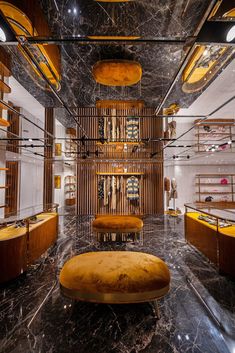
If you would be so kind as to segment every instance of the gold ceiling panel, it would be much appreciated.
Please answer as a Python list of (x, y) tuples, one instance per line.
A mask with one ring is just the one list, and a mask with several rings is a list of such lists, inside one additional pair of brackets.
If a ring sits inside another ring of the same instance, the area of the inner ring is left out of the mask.
[(125, 60), (104, 60), (96, 63), (93, 68), (93, 76), (96, 82), (108, 86), (131, 86), (138, 83), (142, 77), (142, 67), (138, 62)]
[(138, 100), (137, 101), (133, 100), (100, 100), (96, 102), (96, 107), (102, 109), (120, 109), (124, 110), (131, 109), (140, 109), (144, 108), (144, 101)]
[(201, 90), (214, 76), (230, 57), (232, 55), (226, 55), (228, 51), (228, 47), (216, 45), (211, 46), (197, 45), (186, 67), (183, 72), (182, 77), (183, 84), (182, 87), (183, 91), (187, 93), (192, 93)]
[[(35, 45), (32, 53), (38, 62), (39, 65), (44, 74), (57, 90), (61, 89), (60, 88), (60, 61), (58, 48), (54, 45), (49, 45), (45, 46), (41, 45)], [(34, 27), (30, 19), (22, 10), (10, 3), (5, 1), (0, 1), (0, 9), (6, 18), (11, 27), (17, 36), (35, 36), (39, 35), (42, 28), (38, 27)], [(31, 66), (38, 76), (41, 76), (40, 73), (27, 55), (22, 49), (21, 45), (18, 45), (19, 49)], [(42, 29), (45, 30), (45, 28)]]

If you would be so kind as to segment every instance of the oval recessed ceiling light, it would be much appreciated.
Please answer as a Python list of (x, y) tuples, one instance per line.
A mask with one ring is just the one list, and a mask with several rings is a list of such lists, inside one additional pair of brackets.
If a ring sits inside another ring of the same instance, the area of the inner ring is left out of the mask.
[(6, 37), (5, 33), (1, 27), (0, 28), (0, 41), (2, 42), (6, 42)]
[(235, 26), (232, 26), (228, 32), (226, 37), (226, 41), (229, 42), (233, 41), (235, 38)]

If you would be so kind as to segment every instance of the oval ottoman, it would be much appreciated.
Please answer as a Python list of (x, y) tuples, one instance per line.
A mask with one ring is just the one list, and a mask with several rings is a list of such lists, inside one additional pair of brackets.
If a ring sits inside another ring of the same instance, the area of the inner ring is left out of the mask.
[(100, 303), (115, 304), (145, 302), (155, 300), (164, 296), (169, 291), (170, 281), (170, 273), (166, 264), (159, 258), (149, 254), (139, 252), (117, 251), (101, 251), (99, 252), (92, 252), (79, 255), (72, 258), (66, 262), (61, 271), (59, 280), (62, 293), (66, 296), (77, 300)]
[(143, 221), (137, 217), (131, 216), (103, 216), (95, 219), (92, 224), (93, 228), (94, 231), (102, 233), (103, 232), (112, 232), (125, 233), (129, 233), (133, 232), (133, 233), (141, 231), (143, 227)]

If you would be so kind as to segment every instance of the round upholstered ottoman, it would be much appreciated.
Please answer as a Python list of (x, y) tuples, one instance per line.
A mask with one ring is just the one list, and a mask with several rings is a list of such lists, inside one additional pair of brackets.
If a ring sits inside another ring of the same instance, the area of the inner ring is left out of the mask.
[(60, 282), (61, 290), (64, 295), (73, 299), (91, 302), (115, 304), (145, 302), (155, 300), (164, 296), (169, 291), (170, 281), (170, 274), (167, 265), (159, 258), (149, 254), (139, 252), (119, 251), (102, 251), (86, 253), (76, 256), (67, 261), (61, 271), (60, 276)]
[(95, 219), (92, 224), (94, 232), (95, 231), (101, 233), (107, 232), (130, 233), (140, 232), (142, 230), (143, 226), (143, 221), (140, 219), (136, 217), (132, 216), (103, 216)]

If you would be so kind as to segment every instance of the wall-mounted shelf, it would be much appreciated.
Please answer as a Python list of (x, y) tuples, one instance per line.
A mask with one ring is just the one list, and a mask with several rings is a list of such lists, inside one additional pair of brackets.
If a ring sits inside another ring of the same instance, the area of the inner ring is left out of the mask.
[[(207, 152), (207, 149), (213, 146), (212, 143), (214, 144), (220, 145), (233, 139), (235, 131), (234, 126), (235, 119), (208, 119), (204, 121), (198, 120), (194, 121), (196, 129), (195, 134), (195, 138), (197, 142), (196, 147), (197, 145), (197, 152)], [(232, 144), (224, 147), (227, 149), (232, 149)]]
[(7, 189), (8, 187), (9, 186), (1, 185), (0, 184), (0, 189)]
[(219, 186), (226, 187), (224, 186), (234, 185), (234, 183), (220, 184), (222, 183), (200, 183), (200, 184), (198, 183), (194, 184), (197, 186), (201, 185), (199, 186)]
[(2, 80), (0, 80), (0, 92), (9, 94), (10, 92), (11, 94), (11, 88)]
[(10, 169), (8, 168), (0, 168), (0, 171), (8, 171)]
[(2, 103), (0, 103), (0, 109), (7, 110), (8, 110), (8, 107)]
[[(230, 174), (228, 173), (224, 174), (220, 174), (217, 173), (213, 174), (196, 174), (196, 180), (195, 185), (197, 189), (195, 190), (199, 200), (197, 202), (201, 203), (202, 202), (206, 202), (205, 195), (213, 195), (213, 202), (217, 204), (227, 202), (235, 202), (235, 174)], [(227, 179), (227, 184), (220, 183), (218, 179), (222, 180), (223, 179)], [(208, 189), (214, 186), (219, 187), (219, 191)], [(229, 199), (227, 200), (223, 200), (223, 195)], [(221, 198), (222, 195), (222, 200)]]
[(11, 72), (10, 71), (1, 61), (0, 63), (0, 74), (5, 77), (9, 77), (11, 76)]
[(219, 194), (220, 196), (220, 194), (224, 195), (222, 194), (233, 194), (233, 192), (219, 192), (213, 191), (215, 192), (212, 191), (210, 192), (195, 192), (198, 194), (205, 194), (203, 195), (212, 194), (216, 194), (214, 195)]
[(140, 176), (145, 174), (142, 172), (132, 172), (134, 173), (129, 172), (123, 173), (125, 172), (121, 173), (117, 173), (113, 172), (114, 173), (102, 172), (98, 172), (95, 174), (105, 176), (111, 175), (109, 176)]
[(100, 146), (111, 145), (135, 145), (133, 146), (138, 145), (144, 145), (144, 142), (140, 141), (136, 140), (138, 141), (106, 141), (103, 143), (99, 141), (96, 144)]

